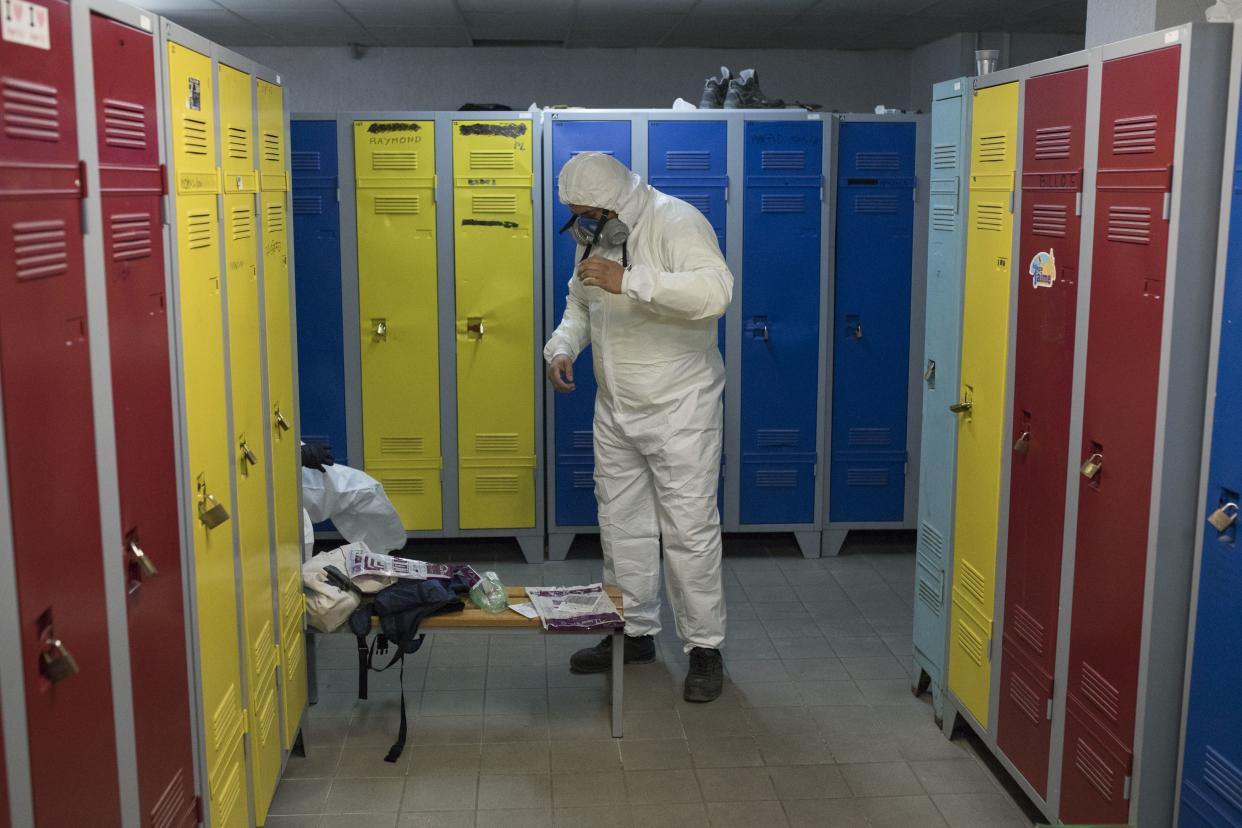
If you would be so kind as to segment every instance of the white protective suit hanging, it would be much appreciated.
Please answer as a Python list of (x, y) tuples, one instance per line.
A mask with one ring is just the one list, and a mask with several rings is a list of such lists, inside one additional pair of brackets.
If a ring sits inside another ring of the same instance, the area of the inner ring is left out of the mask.
[[(543, 351), (547, 362), (562, 354), (573, 360), (590, 344), (598, 388), (594, 425), (595, 479), (606, 579), (624, 591), (627, 635), (651, 635), (660, 631), (660, 537), (678, 632), (688, 652), (693, 647), (719, 648), (724, 636), (725, 614), (721, 576), (721, 543), (717, 493), (721, 452), (724, 368), (717, 342), (717, 321), (731, 302), (733, 279), (708, 220), (693, 206), (654, 190), (611, 156), (586, 152), (567, 161), (558, 178), (562, 203), (611, 210), (629, 227), (628, 262), (619, 295), (571, 278), (565, 315)], [(622, 248), (596, 247), (591, 253), (621, 262)]]
[(315, 523), (330, 519), (346, 541), (352, 543), (363, 543), (376, 552), (385, 553), (403, 548), (406, 542), (406, 536), (400, 517), (378, 481), (361, 471), (341, 464), (326, 465), (324, 472), (302, 467), (302, 482), (304, 506), (310, 520)]

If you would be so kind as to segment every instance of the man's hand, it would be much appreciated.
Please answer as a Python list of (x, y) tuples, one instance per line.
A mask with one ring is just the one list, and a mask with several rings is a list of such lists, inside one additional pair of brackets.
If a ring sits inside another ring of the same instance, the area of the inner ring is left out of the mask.
[(589, 287), (598, 287), (612, 294), (621, 294), (624, 270), (620, 263), (600, 256), (592, 256), (579, 265), (577, 275), (583, 285)]
[(547, 370), (547, 375), (557, 393), (567, 393), (575, 391), (573, 362), (567, 354), (559, 354), (552, 359)]

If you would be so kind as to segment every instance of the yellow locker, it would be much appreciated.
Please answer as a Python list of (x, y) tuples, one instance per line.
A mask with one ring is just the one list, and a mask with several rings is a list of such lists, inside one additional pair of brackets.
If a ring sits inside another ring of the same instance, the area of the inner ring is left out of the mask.
[(197, 606), (196, 623), (199, 654), (207, 784), (212, 825), (221, 828), (246, 825), (249, 819), (243, 737), (247, 727), (242, 699), (233, 537), (225, 509), (231, 497), (227, 420), (220, 263), (218, 199), (220, 177), (216, 162), (216, 130), (211, 59), (176, 43), (168, 43), (169, 104), (173, 151), (178, 288), (188, 457), (187, 482), (192, 505), (192, 542)]
[(254, 149), (255, 141), (252, 76), (220, 63), (218, 77), (223, 183), (224, 235), (233, 426), (232, 445), (237, 513), (234, 517), (239, 542), (248, 718), (251, 736), (250, 753), (256, 823), (264, 823), (281, 771), (281, 746), (276, 678), (277, 656), (275, 618), (272, 602), (270, 512), (267, 478), (267, 418), (262, 396), (260, 296), (257, 272), (258, 230), (255, 211), (258, 179)]
[(965, 278), (961, 382), (959, 410), (954, 564), (952, 594), (949, 687), (982, 726), (988, 726), (992, 639), (1004, 428), (1010, 409), (1006, 396), (1011, 286), (1011, 266), (1018, 107), (1018, 82), (976, 91), (973, 106), (970, 195)]
[(295, 425), (297, 406), (294, 398), (292, 313), (288, 251), (288, 182), (285, 167), (286, 136), (282, 87), (259, 79), (257, 83), (261, 153), (259, 158), (268, 373), (276, 559), (277, 595), (280, 625), (282, 693), (285, 749), (291, 748), (307, 705), (307, 683), (301, 575), (300, 453)]
[(457, 401), (461, 529), (526, 528), (535, 526), (535, 466), (533, 202), (533, 139), (531, 121), (459, 120), (453, 124)]
[(357, 207), (358, 278), (360, 320), (364, 453), (366, 471), (381, 481), (408, 530), (442, 529), (441, 484), (442, 451), (440, 442), (437, 301), (437, 276), (434, 121), (357, 121), (354, 125)]

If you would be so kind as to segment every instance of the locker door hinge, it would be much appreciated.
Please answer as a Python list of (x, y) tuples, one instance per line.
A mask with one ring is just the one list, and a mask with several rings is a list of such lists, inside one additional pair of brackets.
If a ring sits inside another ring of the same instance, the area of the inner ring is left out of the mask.
[(987, 658), (990, 663), (993, 659), (993, 639), (990, 638), (987, 643)]
[(724, 199), (726, 204), (730, 201), (730, 181), (727, 175), (725, 180), (724, 195)]
[(825, 195), (824, 188), (821, 184), (819, 191), (819, 201), (822, 203), (825, 199)]
[(339, 205), (340, 201), (341, 191), (339, 187), (336, 190), (336, 201)]
[(1053, 716), (1053, 700), (1049, 698), (1046, 704), (1046, 720), (1051, 721)]
[(433, 175), (433, 203), (438, 203), (438, 175)]
[(170, 216), (169, 204), (170, 196), (165, 195), (160, 198), (160, 220), (163, 226), (168, 226), (170, 223), (169, 215)]
[(1132, 785), (1132, 775), (1128, 775), (1124, 778), (1123, 791), (1123, 800), (1128, 801), (1131, 799)]
[(1083, 198), (1083, 192), (1077, 192), (1075, 200), (1075, 216), (1082, 216)]
[(919, 179), (916, 175), (913, 180), (912, 197), (912, 202), (917, 204), (918, 200)]
[(1009, 201), (1008, 208), (1010, 214), (1013, 214), (1015, 209), (1015, 193), (1011, 190), (1009, 194)]
[(1168, 221), (1171, 215), (1171, 192), (1166, 192), (1163, 194), (1162, 217), (1163, 220)]

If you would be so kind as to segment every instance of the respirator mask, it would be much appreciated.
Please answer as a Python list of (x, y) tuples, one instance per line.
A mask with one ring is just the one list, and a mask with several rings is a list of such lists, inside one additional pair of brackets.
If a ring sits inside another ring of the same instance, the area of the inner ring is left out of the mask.
[(628, 251), (627, 242), (630, 231), (627, 225), (616, 216), (599, 218), (595, 218), (585, 215), (572, 215), (567, 223), (560, 229), (560, 234), (569, 231), (577, 243), (585, 248), (580, 262), (589, 257), (594, 246), (622, 247), (622, 266), (628, 268)]

